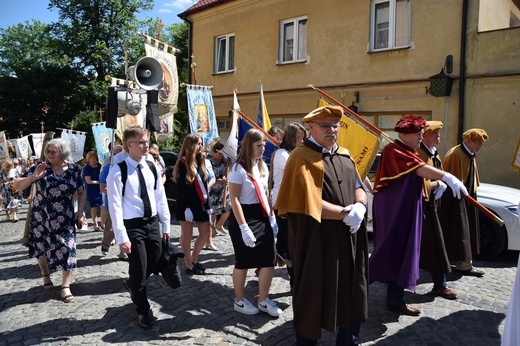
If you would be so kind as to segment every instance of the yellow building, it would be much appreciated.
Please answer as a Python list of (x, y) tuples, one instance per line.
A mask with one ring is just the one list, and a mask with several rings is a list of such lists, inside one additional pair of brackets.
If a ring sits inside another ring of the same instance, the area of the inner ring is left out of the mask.
[[(320, 88), (347, 106), (355, 104), (358, 113), (394, 138), (392, 130), (398, 118), (405, 114), (420, 114), (428, 119), (444, 121), (440, 150), (441, 155), (458, 143), (462, 132), (473, 127), (485, 128), (490, 137), (477, 159), (481, 181), (520, 188), (520, 175), (509, 167), (520, 135), (519, 121), (520, 109), (520, 0), (322, 0), (201, 0), (180, 15), (190, 26), (190, 54), (196, 64), (195, 73), (197, 84), (214, 86), (213, 95), (221, 137), (226, 137), (230, 124), (228, 113), (232, 106), (232, 90), (237, 88), (241, 110), (255, 120), (258, 111), (259, 85), (263, 85), (265, 100), (272, 124), (282, 127), (289, 122), (297, 121), (316, 106), (319, 95), (309, 84)], [(430, 88), (430, 77), (439, 74), (442, 67), (453, 83), (449, 96), (432, 96), (443, 92), (436, 87)]]

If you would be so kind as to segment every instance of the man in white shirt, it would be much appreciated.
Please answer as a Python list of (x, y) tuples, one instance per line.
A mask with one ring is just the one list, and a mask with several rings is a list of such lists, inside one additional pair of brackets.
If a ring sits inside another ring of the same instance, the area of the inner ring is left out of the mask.
[[(146, 161), (149, 147), (149, 134), (148, 130), (138, 127), (126, 129), (123, 135), (123, 146), (128, 155), (120, 164), (115, 164), (110, 170), (107, 179), (107, 188), (110, 214), (112, 221), (115, 240), (122, 253), (128, 254), (129, 260), (129, 279), (124, 281), (124, 285), (130, 292), (131, 298), (137, 308), (139, 326), (144, 329), (150, 329), (152, 325), (149, 314), (150, 306), (147, 299), (146, 286), (146, 279), (152, 273), (157, 271), (162, 249), (161, 241), (169, 241), (170, 235), (170, 216), (165, 193), (160, 174), (153, 172), (155, 165)], [(123, 169), (126, 165), (126, 175)]]

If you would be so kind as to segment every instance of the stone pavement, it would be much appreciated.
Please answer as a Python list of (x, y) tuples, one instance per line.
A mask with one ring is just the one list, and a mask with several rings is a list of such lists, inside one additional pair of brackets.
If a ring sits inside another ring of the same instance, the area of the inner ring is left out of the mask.
[[(102, 256), (100, 249), (101, 232), (95, 232), (91, 229), (77, 233), (78, 269), (74, 271), (71, 289), (76, 298), (74, 303), (66, 304), (60, 300), (59, 287), (61, 280), (60, 272), (51, 274), (55, 287), (51, 292), (44, 292), (40, 273), (35, 260), (28, 258), (27, 249), (20, 244), (27, 206), (23, 206), (18, 224), (2, 221), (0, 225), (0, 298), (0, 345), (98, 345), (102, 344), (133, 345), (292, 345), (295, 341), (292, 325), (291, 297), (285, 268), (276, 268), (270, 296), (283, 310), (282, 316), (274, 318), (262, 313), (251, 317), (233, 311), (232, 269), (234, 257), (229, 236), (216, 236), (214, 242), (221, 251), (215, 252), (203, 250), (199, 260), (207, 267), (207, 275), (189, 277), (183, 273), (183, 283), (179, 289), (172, 290), (159, 275), (150, 277), (148, 283), (148, 294), (155, 320), (152, 330), (144, 331), (137, 326), (134, 307), (122, 283), (127, 274), (127, 263), (117, 259), (117, 249), (112, 248), (108, 256)], [(486, 272), (485, 278), (465, 277), (452, 273), (448, 275), (449, 285), (460, 293), (456, 301), (450, 301), (428, 295), (431, 288), (428, 274), (422, 272), (416, 294), (407, 291), (405, 299), (423, 310), (420, 317), (399, 316), (385, 310), (386, 285), (374, 283), (370, 286), (369, 319), (362, 327), (359, 342), (364, 345), (499, 345), (512, 284), (516, 273), (517, 253), (509, 252), (494, 262), (475, 261), (476, 265)], [(251, 301), (255, 302), (259, 284), (250, 270), (246, 292)], [(319, 345), (334, 345), (334, 334), (323, 331)], [(177, 242), (180, 235), (180, 228), (175, 221), (172, 225), (172, 239)]]

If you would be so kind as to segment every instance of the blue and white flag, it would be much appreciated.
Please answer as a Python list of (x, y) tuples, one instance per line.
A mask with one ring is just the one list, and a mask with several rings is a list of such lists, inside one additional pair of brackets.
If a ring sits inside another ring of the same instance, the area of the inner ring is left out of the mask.
[(106, 121), (101, 123), (96, 123), (92, 125), (92, 130), (96, 145), (96, 149), (98, 156), (99, 161), (102, 162), (110, 156), (109, 143), (111, 143), (113, 134), (113, 129), (106, 127)]
[(189, 121), (191, 133), (196, 133), (202, 137), (204, 146), (206, 147), (211, 145), (219, 140), (218, 131), (211, 90), (213, 88), (208, 86), (187, 85), (187, 94)]

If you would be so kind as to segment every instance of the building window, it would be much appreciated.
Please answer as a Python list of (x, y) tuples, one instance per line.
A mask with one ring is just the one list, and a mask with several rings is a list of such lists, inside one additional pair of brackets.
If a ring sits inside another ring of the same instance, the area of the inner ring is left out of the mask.
[(214, 69), (215, 73), (225, 73), (234, 71), (234, 51), (235, 43), (234, 45), (235, 37), (234, 33), (217, 37), (216, 36), (215, 43), (215, 67)]
[(480, 0), (478, 6), (479, 10), (478, 29), (479, 32), (506, 29), (520, 27), (520, 0)]
[(279, 63), (289, 63), (306, 61), (307, 57), (307, 17), (300, 17), (291, 19), (280, 21), (280, 36), (279, 59)]
[(390, 49), (407, 48), (410, 44), (410, 19), (411, 7), (410, 0), (371, 0), (371, 16), (370, 39), (370, 51), (388, 50)]

